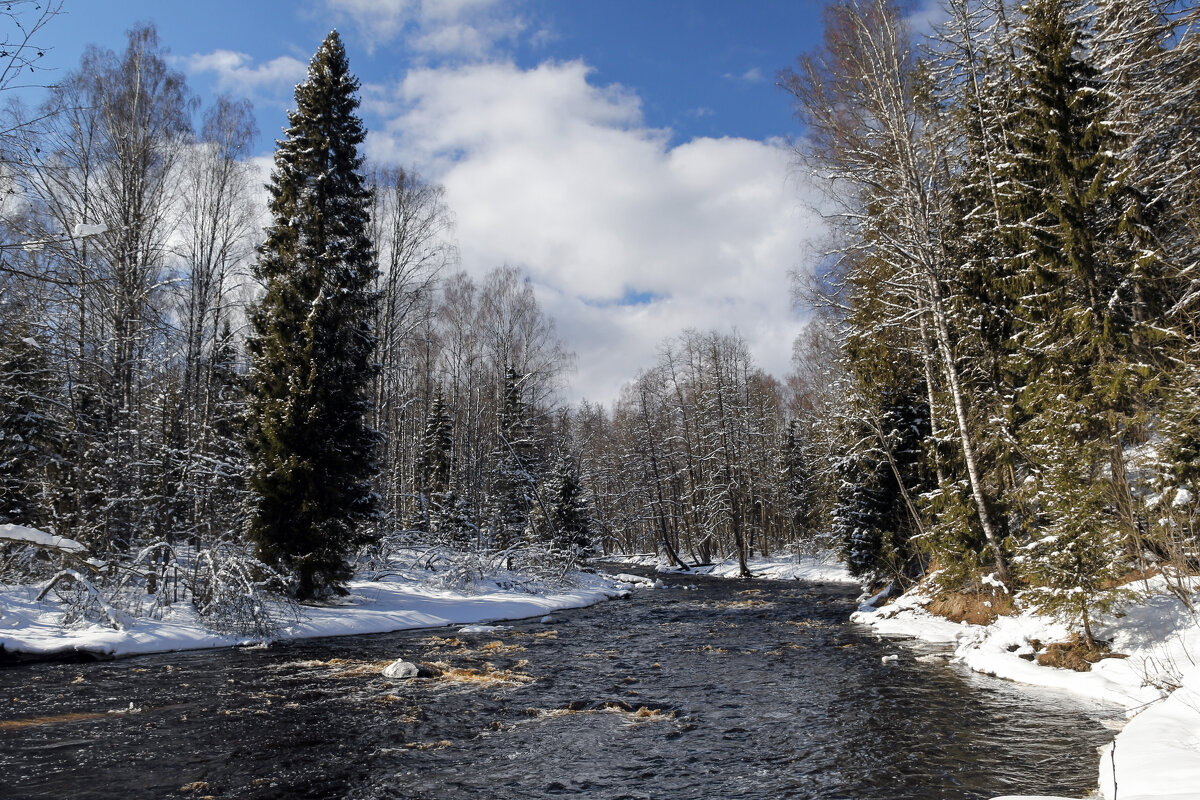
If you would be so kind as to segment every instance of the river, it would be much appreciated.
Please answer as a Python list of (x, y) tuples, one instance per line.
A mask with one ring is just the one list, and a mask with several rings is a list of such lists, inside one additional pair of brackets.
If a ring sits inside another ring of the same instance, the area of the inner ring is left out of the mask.
[[(1084, 796), (1096, 783), (1096, 747), (1112, 739), (1099, 720), (1119, 715), (1112, 709), (975, 675), (909, 644), (879, 639), (870, 630), (846, 622), (855, 592), (843, 586), (769, 581), (750, 582), (679, 576), (668, 589), (637, 591), (632, 598), (522, 622), (480, 636), (444, 629), (286, 643), (265, 647), (157, 655), (94, 663), (36, 663), (0, 667), (0, 798), (544, 798), (808, 798), (860, 800), (978, 798), (1017, 792)], [(397, 657), (435, 665), (443, 675), (395, 683), (381, 676), (382, 667)]]

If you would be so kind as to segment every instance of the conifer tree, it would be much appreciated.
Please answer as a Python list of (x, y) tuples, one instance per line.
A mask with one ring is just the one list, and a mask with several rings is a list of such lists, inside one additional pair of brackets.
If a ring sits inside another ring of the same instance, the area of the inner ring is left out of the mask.
[(556, 460), (548, 478), (544, 481), (540, 495), (540, 502), (534, 507), (530, 523), (532, 536), (550, 544), (557, 552), (578, 556), (584, 553), (591, 545), (591, 520), (585, 495), (574, 461), (568, 453), (564, 452)]
[(254, 269), (266, 292), (251, 314), (247, 447), (250, 464), (251, 517), (248, 532), (264, 561), (279, 566), (294, 577), (293, 593), (300, 599), (344, 592), (343, 584), (351, 575), (346, 557), (371, 538), (370, 525), (377, 517), (376, 500), (368, 482), (376, 468), (376, 436), (366, 425), (373, 368), (371, 358), (375, 340), (372, 325), (377, 299), (371, 288), (376, 273), (368, 231), (370, 192), (365, 186), (359, 149), (365, 132), (356, 111), (358, 80), (351, 74), (343, 44), (336, 31), (329, 34), (310, 63), (307, 79), (295, 88), (296, 110), (289, 113), (289, 126), (277, 146), (269, 189), (272, 220)]
[(36, 526), (46, 525), (49, 519), (48, 499), (39, 488), (47, 485), (48, 472), (58, 461), (62, 445), (60, 425), (53, 412), (56, 390), (49, 362), (41, 344), (35, 339), (29, 325), (22, 320), (0, 328), (0, 523), (15, 523)]
[(246, 464), (244, 427), (245, 395), (243, 382), (236, 367), (238, 356), (230, 326), (226, 323), (213, 351), (209, 356), (207, 384), (204, 390), (206, 415), (194, 446), (205, 466), (191, 474), (189, 491), (193, 504), (193, 536), (202, 541), (211, 542), (241, 531), (245, 524)]
[(1135, 527), (1123, 453), (1142, 429), (1146, 399), (1154, 389), (1148, 348), (1156, 337), (1144, 322), (1153, 318), (1151, 281), (1123, 232), (1121, 206), (1128, 179), (1116, 156), (1123, 144), (1110, 122), (1114, 99), (1105, 80), (1083, 56), (1083, 31), (1062, 0), (1037, 0), (1027, 7), (1016, 65), (1017, 88), (1003, 217), (1010, 226), (1013, 306), (1019, 309), (1011, 363), (1019, 387), (1017, 437), (1030, 462), (1030, 474), (1020, 483), (1026, 506), (1033, 510), (1032, 536), (1021, 557), (1024, 572), (1035, 584), (1040, 607), (1077, 616), (1090, 640), (1089, 612), (1101, 585), (1124, 569), (1116, 556)]
[(798, 420), (794, 419), (788, 422), (778, 455), (778, 477), (781, 500), (791, 524), (793, 535), (804, 541), (810, 540), (812, 531), (818, 526), (820, 501), (817, 483), (813, 476)]
[(914, 507), (915, 495), (933, 487), (922, 462), (921, 442), (929, 435), (928, 407), (918, 399), (921, 387), (914, 386), (905, 391), (885, 391), (879, 399), (878, 409), (861, 408), (864, 419), (871, 418), (869, 424), (859, 426), (854, 432), (857, 437), (836, 467), (840, 481), (833, 513), (835, 534), (841, 541), (843, 557), (854, 575), (877, 580), (896, 580), (904, 587), (920, 574), (916, 541), (921, 526)]
[(420, 489), (423, 499), (424, 518), (421, 522), (429, 533), (442, 529), (441, 523), (445, 515), (455, 504), (450, 494), (453, 443), (453, 426), (445, 405), (443, 394), (440, 388), (435, 394), (422, 437), (419, 469), (420, 475)]
[(528, 522), (533, 489), (536, 484), (535, 450), (529, 409), (523, 397), (522, 378), (510, 367), (505, 370), (503, 404), (499, 414), (496, 450), (489, 498), (492, 545), (499, 549), (505, 549), (517, 543), (524, 532)]

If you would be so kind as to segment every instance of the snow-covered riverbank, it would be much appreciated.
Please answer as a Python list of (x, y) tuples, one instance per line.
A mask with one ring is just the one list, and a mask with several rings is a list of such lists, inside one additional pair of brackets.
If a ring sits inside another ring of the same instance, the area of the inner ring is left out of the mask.
[[(837, 583), (859, 583), (832, 552), (816, 555), (803, 555), (799, 556), (788, 554), (752, 558), (747, 562), (753, 577), (780, 580), (802, 580)], [(717, 577), (736, 578), (739, 574), (739, 565), (735, 558), (710, 564), (691, 567), (687, 570), (671, 567), (654, 554), (639, 554), (627, 556), (607, 556), (603, 561), (636, 566), (657, 567), (657, 571), (664, 574), (687, 575), (711, 575)]]
[[(1103, 796), (1112, 800), (1144, 800), (1160, 798), (1200, 800), (1200, 621), (1178, 596), (1169, 592), (1164, 578), (1158, 577), (1129, 586), (1143, 598), (1124, 608), (1121, 614), (1100, 618), (1096, 637), (1110, 641), (1112, 651), (1128, 657), (1102, 659), (1088, 673), (1040, 665), (1028, 658), (1034, 654), (1033, 642), (1049, 643), (1069, 640), (1071, 632), (1065, 625), (1029, 612), (999, 619), (989, 625), (955, 624), (924, 609), (930, 598), (916, 590), (876, 609), (865, 605), (851, 620), (870, 626), (881, 634), (911, 637), (952, 648), (952, 658), (978, 672), (1026, 684), (1053, 688), (1121, 705), (1131, 719), (1103, 755), (1099, 767), (1099, 782)], [(1200, 607), (1200, 592), (1191, 593), (1192, 607)]]
[[(851, 620), (871, 627), (879, 633), (946, 645), (949, 658), (978, 672), (1032, 686), (1054, 688), (1124, 707), (1130, 720), (1101, 758), (1098, 777), (1103, 797), (1113, 800), (1200, 800), (1200, 619), (1168, 586), (1161, 576), (1128, 587), (1143, 598), (1126, 606), (1120, 614), (1100, 618), (1097, 637), (1111, 642), (1112, 651), (1128, 657), (1103, 659), (1087, 673), (1041, 665), (1032, 660), (1034, 640), (1046, 644), (1070, 640), (1072, 631), (1068, 626), (1032, 612), (1001, 618), (989, 626), (955, 623), (924, 610), (931, 598), (916, 590), (876, 609), (866, 604)], [(752, 558), (748, 564), (753, 575), (762, 578), (854, 582), (845, 567), (829, 556)], [(694, 573), (736, 578), (739, 572), (736, 559), (692, 569)], [(652, 566), (660, 563), (654, 555), (624, 557), (624, 563)], [(1190, 597), (1193, 608), (1200, 609), (1199, 581)], [(659, 571), (685, 575), (681, 570), (662, 567)]]
[[(400, 573), (376, 581), (358, 580), (349, 583), (349, 595), (332, 604), (299, 606), (300, 618), (280, 629), (274, 638), (280, 640), (379, 633), (408, 629), (484, 623), (540, 616), (564, 609), (581, 607), (628, 594), (629, 586), (607, 575), (573, 573), (570, 586), (535, 592), (504, 588), (502, 580), (483, 581), (469, 593), (444, 590), (418, 575)], [(82, 652), (114, 657), (149, 653), (234, 646), (253, 642), (245, 637), (218, 634), (207, 629), (188, 602), (169, 607), (159, 620), (141, 616), (127, 619), (121, 629), (96, 623), (73, 627), (62, 626), (63, 608), (49, 597), (39, 603), (35, 598), (40, 587), (19, 585), (0, 592), (0, 650), (37, 657)]]
[[(1025, 684), (1058, 689), (1120, 705), (1132, 717), (1098, 765), (1102, 795), (1110, 800), (1200, 799), (1200, 622), (1159, 576), (1133, 586), (1144, 598), (1125, 607), (1121, 614), (1099, 619), (1097, 634), (1127, 658), (1104, 659), (1084, 673), (1038, 665), (1028, 658), (1034, 654), (1033, 642), (1049, 643), (1069, 640), (1071, 631), (1064, 624), (1030, 613), (1001, 618), (987, 626), (953, 623), (926, 610), (929, 599), (916, 590), (876, 609), (866, 605), (851, 618), (883, 635), (908, 637), (945, 645), (948, 657), (976, 671)], [(648, 588), (650, 580), (575, 572), (570, 586), (534, 591), (512, 589), (512, 575), (477, 582), (469, 592), (446, 589), (425, 568), (400, 569), (379, 580), (351, 581), (350, 594), (333, 604), (300, 606), (299, 617), (278, 630), (277, 640), (378, 633), (407, 629), (476, 624), (541, 616), (626, 595), (633, 586)], [(37, 602), (38, 586), (17, 586), (0, 590), (0, 650), (38, 657), (79, 652), (113, 656), (233, 646), (253, 641), (243, 637), (214, 633), (204, 625), (188, 602), (168, 607), (160, 618), (129, 617), (120, 629), (98, 623), (63, 627), (63, 608), (51, 597)], [(780, 556), (751, 559), (749, 566), (754, 577), (852, 583), (856, 581), (832, 557)], [(661, 569), (686, 580), (688, 574), (737, 577), (736, 560), (684, 571)], [(627, 565), (658, 566), (656, 556), (633, 556), (609, 559)], [(1191, 595), (1193, 607), (1200, 607), (1200, 590)]]

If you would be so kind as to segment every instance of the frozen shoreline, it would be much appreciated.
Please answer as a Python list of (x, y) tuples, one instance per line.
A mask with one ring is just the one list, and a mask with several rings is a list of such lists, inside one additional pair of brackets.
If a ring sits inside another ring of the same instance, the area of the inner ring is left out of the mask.
[[(1111, 641), (1112, 651), (1129, 657), (1101, 660), (1088, 673), (1042, 666), (1020, 656), (1033, 654), (1032, 639), (1047, 643), (1067, 640), (1071, 632), (1067, 626), (1030, 612), (1000, 619), (988, 626), (952, 623), (923, 609), (929, 599), (916, 590), (876, 609), (865, 605), (850, 618), (884, 635), (908, 637), (953, 648), (953, 660), (981, 673), (1028, 685), (1052, 688), (1123, 707), (1129, 720), (1111, 745), (1104, 749), (1097, 771), (1102, 798), (1124, 800), (1200, 800), (1200, 623), (1179, 598), (1168, 592), (1165, 581), (1160, 577), (1134, 585), (1145, 597), (1125, 608), (1121, 616), (1101, 617), (1096, 636)], [(1200, 607), (1200, 592), (1192, 591), (1193, 606)]]
[[(271, 641), (383, 633), (401, 630), (487, 623), (543, 616), (560, 610), (583, 607), (629, 594), (631, 586), (604, 575), (576, 573), (574, 586), (537, 594), (491, 586), (470, 594), (439, 589), (401, 575), (377, 581), (355, 580), (348, 584), (349, 594), (335, 604), (301, 606), (302, 619), (281, 629)], [(34, 659), (84, 653), (103, 658), (166, 652), (229, 647), (256, 643), (256, 638), (215, 633), (205, 628), (188, 602), (169, 608), (161, 619), (133, 618), (122, 630), (95, 624), (65, 629), (60, 623), (63, 611), (55, 602), (34, 600), (39, 587), (19, 586), (0, 593), (0, 651)]]
[[(1032, 639), (1047, 643), (1068, 641), (1072, 632), (1069, 626), (1029, 612), (999, 619), (989, 626), (958, 624), (924, 610), (930, 599), (916, 590), (876, 609), (865, 604), (850, 620), (870, 627), (881, 635), (911, 638), (953, 649), (952, 660), (976, 672), (1030, 686), (1054, 689), (1109, 703), (1124, 709), (1129, 721), (1103, 753), (1097, 768), (1101, 797), (1114, 800), (1200, 800), (1200, 621), (1158, 576), (1130, 586), (1144, 598), (1128, 605), (1121, 614), (1100, 618), (1096, 636), (1112, 642), (1112, 650), (1129, 658), (1102, 660), (1085, 673), (1039, 665), (1020, 656), (1033, 654)], [(856, 583), (844, 566), (827, 557), (793, 557), (752, 558), (748, 564), (755, 577)], [(677, 575), (702, 574), (735, 578), (739, 570), (735, 559), (685, 572), (661, 566), (658, 571)], [(624, 563), (652, 566), (659, 563), (656, 555), (628, 556)], [(1192, 584), (1192, 606), (1200, 610), (1200, 582)], [(1042, 795), (1028, 795), (1024, 800), (1062, 800)], [(1015, 795), (995, 800), (1014, 800)]]

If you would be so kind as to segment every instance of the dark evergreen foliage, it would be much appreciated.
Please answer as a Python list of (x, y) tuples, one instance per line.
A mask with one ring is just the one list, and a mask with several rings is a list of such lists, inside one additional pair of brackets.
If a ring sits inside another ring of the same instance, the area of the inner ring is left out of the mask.
[(592, 534), (593, 526), (587, 502), (575, 462), (569, 453), (564, 452), (559, 455), (540, 490), (540, 495), (531, 516), (530, 527), (533, 538), (549, 545), (552, 550), (578, 557), (588, 552), (592, 546)]
[(1017, 438), (1028, 460), (1029, 479), (1021, 483), (1032, 539), (1020, 558), (1044, 608), (1078, 613), (1089, 639), (1088, 610), (1101, 586), (1122, 572), (1123, 539), (1137, 532), (1124, 462), (1126, 447), (1140, 443), (1144, 409), (1151, 403), (1155, 387), (1153, 343), (1160, 338), (1142, 322), (1158, 315), (1153, 260), (1135, 258), (1136, 247), (1122, 224), (1122, 198), (1129, 186), (1116, 155), (1125, 145), (1110, 123), (1116, 100), (1094, 67), (1080, 56), (1083, 34), (1060, 0), (1030, 2), (1020, 31), (1009, 174), (1001, 211), (1013, 228), (1012, 289), (1020, 298), (1012, 371), (1022, 377), (1016, 397), (1020, 410)]
[(843, 556), (854, 575), (873, 580), (894, 580), (905, 586), (920, 574), (916, 539), (920, 531), (912, 503), (917, 492), (933, 488), (925, 471), (922, 443), (929, 437), (928, 407), (911, 394), (903, 393), (884, 400), (878, 411), (877, 423), (860, 428), (858, 441), (837, 464), (839, 483), (833, 516), (836, 536), (841, 543)]
[(781, 502), (789, 514), (793, 528), (802, 540), (810, 539), (816, 534), (820, 516), (819, 486), (812, 473), (809, 454), (804, 451), (807, 442), (803, 441), (798, 420), (790, 420), (779, 453), (779, 474)]
[(452, 544), (457, 544), (463, 532), (461, 502), (452, 489), (452, 464), (454, 440), (453, 424), (445, 405), (443, 394), (439, 388), (434, 397), (423, 433), (418, 467), (424, 514), (420, 523), (426, 532), (444, 534)]
[(12, 308), (0, 307), (4, 315), (14, 315), (0, 327), (0, 523), (12, 523), (37, 527), (46, 526), (50, 520), (48, 491), (53, 482), (50, 473), (58, 468), (62, 445), (61, 424), (55, 412), (61, 405), (50, 364), (43, 347), (34, 337), (30, 326), (16, 318)]
[(489, 512), (492, 547), (505, 549), (519, 543), (527, 526), (538, 478), (537, 449), (531, 411), (524, 398), (522, 387), (524, 376), (519, 376), (513, 367), (505, 369), (503, 400), (499, 415), (494, 467), (489, 498)]
[(248, 533), (263, 560), (295, 577), (294, 595), (305, 598), (341, 591), (351, 573), (347, 556), (371, 539), (377, 504), (369, 482), (376, 469), (376, 436), (367, 426), (375, 340), (372, 326), (377, 298), (371, 288), (376, 273), (368, 234), (370, 193), (364, 183), (359, 149), (365, 134), (356, 112), (358, 81), (351, 73), (340, 37), (333, 31), (310, 62), (308, 78), (295, 89), (296, 110), (289, 113), (290, 125), (277, 147), (270, 189), (272, 221), (254, 269), (266, 292), (251, 314), (252, 334), (248, 343), (251, 361), (247, 398), (251, 509)]

